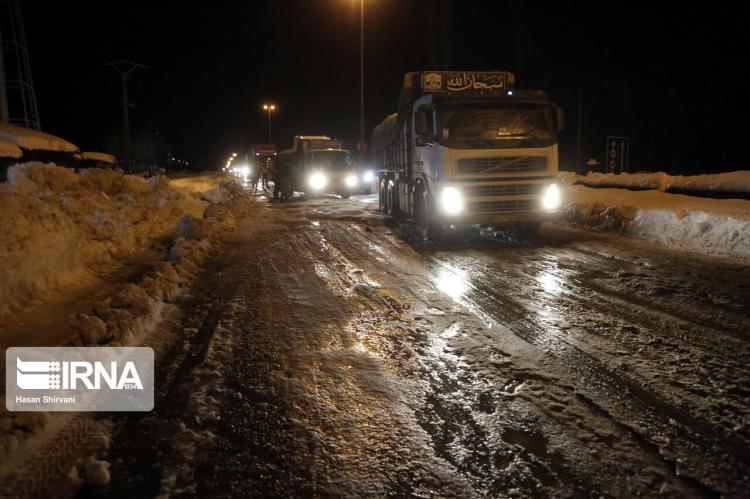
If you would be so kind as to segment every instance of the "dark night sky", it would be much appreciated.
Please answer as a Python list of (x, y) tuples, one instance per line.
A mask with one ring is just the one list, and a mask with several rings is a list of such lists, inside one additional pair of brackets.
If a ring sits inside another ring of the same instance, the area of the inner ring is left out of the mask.
[[(519, 87), (546, 89), (566, 110), (568, 128), (561, 139), (561, 169), (575, 169), (577, 100), (582, 95), (583, 158), (603, 158), (605, 135), (629, 135), (632, 141), (631, 170), (660, 169), (678, 173), (747, 169), (745, 135), (750, 93), (744, 67), (750, 60), (750, 13), (746, 7), (716, 3), (702, 6), (616, 3), (526, 2), (438, 0), (366, 0), (366, 132), (396, 107), (402, 74), (406, 71), (446, 67), (452, 69), (506, 69), (516, 72)], [(140, 144), (150, 138), (204, 168), (217, 168), (229, 152), (265, 140), (266, 122), (260, 104), (269, 100), (280, 106), (273, 118), (274, 140), (286, 148), (295, 133), (327, 133), (344, 139), (351, 148), (357, 138), (359, 75), (359, 1), (349, 0), (280, 0), (263, 2), (161, 3), (87, 3), (26, 1), (23, 5), (31, 62), (43, 128), (90, 150), (117, 150), (120, 114), (119, 77), (101, 64), (114, 59), (129, 59), (149, 66), (149, 70), (133, 74), (131, 88), (133, 132)]]

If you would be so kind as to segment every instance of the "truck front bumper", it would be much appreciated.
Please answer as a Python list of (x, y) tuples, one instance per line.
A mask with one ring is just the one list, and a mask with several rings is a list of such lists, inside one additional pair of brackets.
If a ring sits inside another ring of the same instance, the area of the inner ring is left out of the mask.
[(488, 212), (484, 213), (470, 212), (461, 213), (454, 216), (449, 216), (443, 215), (437, 219), (442, 223), (448, 225), (489, 225), (518, 222), (538, 222), (553, 221), (560, 217), (560, 211), (528, 211), (526, 212)]

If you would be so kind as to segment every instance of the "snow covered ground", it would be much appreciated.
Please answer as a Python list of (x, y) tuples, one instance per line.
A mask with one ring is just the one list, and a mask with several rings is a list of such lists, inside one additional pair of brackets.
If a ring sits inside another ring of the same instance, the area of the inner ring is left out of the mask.
[[(750, 201), (729, 199), (711, 199), (668, 193), (657, 190), (634, 191), (615, 188), (590, 188), (574, 184), (576, 177), (572, 175), (564, 175), (560, 177), (563, 184), (564, 199), (563, 220), (587, 228), (613, 230), (617, 232), (647, 239), (657, 240), (668, 245), (707, 254), (722, 255), (750, 259)], [(630, 187), (664, 185), (659, 183), (663, 174), (654, 174), (650, 176), (617, 176), (622, 183)], [(685, 177), (693, 180), (680, 180), (681, 185), (701, 185), (706, 188), (712, 184), (715, 188), (727, 187), (728, 183), (722, 183), (714, 176), (702, 176), (714, 178), (702, 185), (699, 177)], [(744, 185), (736, 178), (731, 189), (738, 189)], [(600, 181), (607, 183), (614, 181), (607, 177)], [(598, 174), (591, 174), (584, 179), (595, 178)]]
[[(77, 341), (110, 344), (133, 341), (155, 347), (162, 375), (154, 413), (93, 418), (79, 415), (0, 415), (0, 479), (30, 497), (53, 489), (63, 496), (86, 482), (103, 496), (165, 495), (238, 497), (252, 490), (259, 495), (396, 496), (412, 495), (553, 497), (666, 495), (675, 497), (736, 496), (747, 489), (748, 379), (747, 263), (689, 254), (637, 239), (547, 224), (535, 241), (504, 241), (472, 235), (440, 245), (409, 244), (382, 223), (374, 196), (329, 197), (241, 209), (247, 200), (234, 184), (211, 176), (150, 183), (138, 201), (167, 197), (177, 211), (182, 202), (202, 207), (201, 215), (185, 216), (166, 211), (174, 223), (157, 246), (152, 266), (76, 316)], [(663, 232), (675, 232), (682, 220), (703, 212), (721, 226), (720, 216), (747, 221), (747, 204), (620, 189), (592, 189), (567, 184), (567, 220), (653, 239), (661, 234), (638, 217), (659, 221), (655, 210), (666, 211)], [(67, 190), (55, 173), (30, 169), (9, 190), (31, 181), (33, 198), (58, 210), (40, 221), (74, 216), (83, 175)], [(220, 236), (233, 234), (193, 280), (199, 262)], [(695, 235), (685, 235), (682, 248), (701, 240)], [(111, 190), (105, 198), (117, 204), (119, 190)], [(173, 300), (189, 283), (190, 289), (179, 302)]]
[(238, 199), (245, 199), (246, 195), (233, 181), (212, 177), (180, 180), (174, 187), (166, 177), (142, 178), (102, 169), (85, 169), (80, 175), (69, 169), (38, 163), (30, 163), (9, 168), (7, 183), (0, 185), (0, 206), (4, 215), (0, 223), (3, 238), (0, 243), (0, 315), (6, 317), (16, 311), (27, 309), (57, 290), (70, 288), (106, 267), (114, 266), (158, 246), (171, 246), (171, 261), (164, 263), (170, 266), (181, 261), (187, 252), (200, 248), (208, 249), (209, 239), (231, 220), (232, 203)]
[(274, 204), (282, 228), (262, 235), (243, 232), (222, 250), (220, 266), (196, 279), (186, 318), (177, 327), (187, 345), (179, 352), (175, 375), (162, 385), (154, 413), (147, 418), (126, 416), (106, 456), (113, 479), (102, 495), (150, 495), (242, 497), (250, 490), (259, 496), (396, 497), (681, 497), (742, 496), (748, 485), (748, 346), (746, 341), (749, 267), (743, 262), (675, 251), (650, 241), (547, 224), (533, 241), (498, 240), (471, 233), (439, 245), (411, 244), (376, 219), (354, 217), (372, 198), (355, 196), (347, 200), (328, 198)]
[[(7, 183), (0, 185), (0, 298), (0, 344), (5, 346), (70, 345), (110, 346), (143, 344), (169, 314), (176, 311), (175, 300), (183, 293), (202, 260), (253, 210), (262, 210), (234, 179), (212, 174), (171, 181), (164, 176), (147, 179), (102, 169), (88, 169), (76, 174), (73, 170), (40, 163), (28, 163), (9, 168)], [(101, 482), (108, 476), (106, 466), (89, 457), (106, 443), (107, 429), (87, 416), (71, 414), (9, 413), (0, 409), (0, 477), (10, 471), (10, 466), (37, 452), (42, 444), (63, 432), (79, 433), (75, 445), (67, 443), (68, 462), (77, 462), (88, 483)], [(74, 468), (70, 481), (75, 483), (79, 476)], [(50, 453), (43, 453), (44, 459), (53, 459)]]

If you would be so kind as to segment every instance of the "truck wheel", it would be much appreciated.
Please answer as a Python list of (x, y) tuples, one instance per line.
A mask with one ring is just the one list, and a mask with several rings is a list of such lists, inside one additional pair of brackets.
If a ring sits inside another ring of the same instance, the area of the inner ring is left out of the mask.
[(430, 202), (428, 194), (419, 195), (420, 201), (417, 206), (416, 221), (420, 227), (420, 231), (423, 240), (427, 240), (435, 242), (441, 240), (443, 235), (443, 225), (435, 221), (430, 215)]
[(389, 184), (387, 188), (387, 213), (391, 218), (397, 219), (399, 212), (397, 205), (396, 198), (396, 190), (395, 185)]
[(382, 213), (386, 213), (387, 209), (386, 187), (386, 183), (385, 179), (381, 179), (379, 186), (378, 196), (379, 204), (379, 211)]

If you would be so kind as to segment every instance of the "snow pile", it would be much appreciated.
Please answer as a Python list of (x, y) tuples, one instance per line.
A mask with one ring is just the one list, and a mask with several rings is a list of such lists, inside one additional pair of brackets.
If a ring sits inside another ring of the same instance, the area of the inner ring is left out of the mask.
[(107, 153), (88, 151), (81, 153), (81, 159), (86, 160), (98, 161), (104, 163), (112, 164), (116, 163), (116, 157), (113, 155)]
[(568, 222), (590, 228), (613, 230), (621, 233), (659, 241), (669, 245), (709, 254), (724, 255), (750, 259), (750, 201), (707, 199), (661, 192), (657, 190), (643, 191), (631, 191), (623, 189), (594, 189), (573, 185), (564, 186), (564, 199), (563, 218)]
[(22, 149), (33, 150), (78, 153), (79, 149), (73, 144), (56, 136), (39, 131), (9, 124), (0, 123), (0, 138), (10, 142)]
[(728, 173), (688, 176), (670, 176), (666, 190), (671, 191), (707, 191), (738, 192), (750, 192), (750, 171), (737, 171)]
[(563, 171), (559, 171), (557, 175), (557, 183), (564, 185), (570, 185), (576, 183), (578, 177), (576, 173), (574, 172)]
[(23, 155), (21, 149), (12, 142), (4, 139), (0, 139), (0, 158), (19, 158)]
[[(654, 189), (666, 192), (707, 192), (750, 193), (750, 171), (737, 171), (725, 173), (690, 176), (670, 176), (663, 172), (630, 174), (626, 173), (618, 174), (589, 173), (585, 176), (576, 178), (576, 182), (585, 185), (595, 187), (617, 187), (638, 190)], [(566, 174), (566, 179), (569, 179), (570, 174)]]
[(643, 190), (654, 189), (665, 191), (668, 184), (669, 175), (662, 172), (652, 173), (645, 173), (631, 174), (627, 173), (619, 174), (609, 174), (590, 172), (586, 176), (577, 178), (577, 183), (589, 186), (598, 187), (617, 187), (638, 190)]
[[(86, 169), (79, 175), (72, 170), (51, 165), (29, 163), (9, 168), (7, 184), (0, 185), (0, 317), (27, 306), (52, 291), (74, 286), (82, 279), (108, 267), (115, 267), (135, 258), (144, 251), (171, 252), (173, 262), (164, 265), (181, 265), (210, 251), (210, 239), (234, 223), (233, 214), (247, 199), (239, 186), (233, 188), (231, 180), (213, 179), (213, 185), (227, 194), (215, 197), (217, 204), (201, 199), (199, 192), (191, 193), (172, 188), (167, 177), (154, 177), (148, 180), (104, 169)], [(172, 295), (181, 278), (175, 277), (175, 270), (164, 266), (155, 268), (142, 282), (142, 293), (127, 287), (102, 307), (138, 311), (153, 304), (149, 300), (159, 300)], [(93, 339), (94, 332), (101, 332), (103, 325), (92, 317), (79, 317), (77, 321), (89, 331), (83, 337)], [(106, 325), (123, 318), (117, 314), (98, 318)]]
[(166, 179), (148, 182), (141, 178), (101, 169), (90, 169), (77, 176), (73, 170), (39, 163), (28, 163), (11, 167), (8, 172), (8, 183), (0, 186), (0, 206), (3, 216), (0, 220), (0, 231), (3, 235), (0, 245), (0, 314), (5, 314), (16, 308), (24, 307), (51, 289), (73, 284), (84, 275), (105, 264), (121, 261), (149, 247), (156, 240), (170, 235), (176, 223), (183, 214), (202, 215), (206, 205), (170, 188)]
[[(77, 176), (72, 170), (49, 165), (31, 163), (9, 169), (9, 183), (0, 185), (0, 207), (5, 215), (0, 221), (0, 230), (4, 235), (0, 243), (0, 298), (6, 314), (41, 297), (47, 291), (72, 289), (78, 276), (99, 271), (108, 265), (115, 266), (145, 250), (162, 254), (138, 280), (122, 283), (113, 293), (77, 314), (72, 321), (75, 333), (68, 341), (68, 345), (99, 345), (114, 346), (142, 344), (175, 306), (172, 301), (182, 293), (200, 263), (227, 233), (254, 210), (262, 210), (234, 180), (214, 175), (182, 180), (190, 188), (176, 188), (164, 177), (144, 179), (106, 170), (90, 169)], [(28, 482), (35, 487), (47, 486), (24, 475), (40, 459), (57, 457), (56, 441), (64, 447), (67, 478), (66, 487), (73, 489), (81, 483), (79, 472), (90, 485), (105, 485), (110, 479), (109, 464), (91, 454), (105, 448), (107, 431), (86, 415), (34, 413), (11, 413), (0, 409), (0, 482), (13, 483), (22, 491)], [(70, 438), (81, 448), (74, 453), (71, 449)]]
[[(137, 284), (129, 283), (111, 296), (95, 304), (88, 314), (79, 314), (72, 324), (79, 334), (70, 340), (71, 345), (101, 345), (116, 346), (137, 344), (158, 325), (171, 307), (170, 303), (182, 292), (186, 283), (222, 237), (237, 225), (240, 217), (247, 215), (253, 207), (257, 210), (258, 206), (251, 203), (246, 192), (233, 180), (213, 178), (220, 184), (209, 191), (218, 190), (223, 194), (214, 198), (217, 202), (208, 204), (200, 217), (189, 214), (183, 215), (173, 225), (170, 239), (172, 243), (166, 255), (166, 260), (158, 263)], [(202, 197), (199, 191), (194, 196)]]

